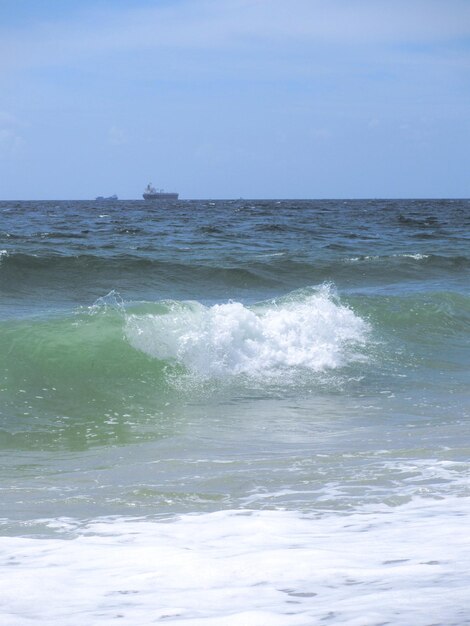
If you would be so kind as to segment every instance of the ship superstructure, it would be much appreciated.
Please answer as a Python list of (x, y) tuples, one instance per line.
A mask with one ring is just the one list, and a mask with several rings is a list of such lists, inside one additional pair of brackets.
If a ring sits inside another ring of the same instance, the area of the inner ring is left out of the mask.
[(150, 182), (145, 189), (142, 197), (146, 200), (177, 200), (180, 194), (173, 192), (165, 192), (163, 189), (157, 190)]

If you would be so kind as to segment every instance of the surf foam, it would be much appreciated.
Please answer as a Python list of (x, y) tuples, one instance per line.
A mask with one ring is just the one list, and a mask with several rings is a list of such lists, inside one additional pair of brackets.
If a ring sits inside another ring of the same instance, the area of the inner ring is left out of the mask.
[(0, 569), (8, 583), (0, 589), (2, 626), (24, 626), (31, 623), (58, 626), (124, 624), (136, 626), (167, 622), (177, 626), (309, 626), (323, 622), (351, 626), (375, 626), (386, 623), (398, 626), (441, 624), (468, 624), (468, 575), (470, 559), (467, 525), (470, 499), (452, 498), (441, 500), (418, 500), (402, 507), (312, 518), (288, 511), (223, 511), (207, 514), (185, 515), (173, 522), (111, 518), (93, 521), (84, 527), (63, 526), (75, 539), (0, 537)]
[(169, 304), (166, 314), (131, 314), (126, 317), (125, 335), (132, 346), (157, 359), (174, 361), (185, 366), (189, 371), (203, 377), (222, 377), (241, 374), (255, 376), (301, 369), (317, 372), (340, 367), (351, 361), (362, 358), (357, 348), (366, 343), (369, 325), (349, 308), (341, 304), (330, 287), (323, 287), (316, 292), (305, 297), (289, 298), (250, 308), (238, 302), (231, 302), (207, 307), (196, 302)]

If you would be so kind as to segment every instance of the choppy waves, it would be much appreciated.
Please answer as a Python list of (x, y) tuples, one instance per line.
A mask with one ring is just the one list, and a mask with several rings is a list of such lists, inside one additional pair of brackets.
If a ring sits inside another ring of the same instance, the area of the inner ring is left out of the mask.
[(254, 302), (310, 285), (332, 282), (342, 289), (365, 288), (402, 291), (407, 283), (429, 283), (432, 288), (438, 281), (462, 292), (470, 266), (470, 259), (464, 255), (447, 256), (438, 254), (408, 253), (388, 255), (350, 255), (345, 251), (335, 258), (309, 259), (283, 252), (256, 254), (251, 259), (241, 260), (236, 258), (212, 260), (196, 258), (187, 252), (170, 255), (165, 259), (155, 258), (155, 253), (117, 253), (103, 250), (101, 257), (90, 254), (69, 255), (51, 254), (24, 254), (5, 249), (0, 251), (0, 306), (7, 311), (13, 307), (26, 310), (42, 310), (46, 307), (74, 308), (77, 303), (92, 300), (112, 289), (120, 291), (126, 300), (141, 300), (169, 298), (175, 299), (219, 302), (232, 297), (236, 300)]

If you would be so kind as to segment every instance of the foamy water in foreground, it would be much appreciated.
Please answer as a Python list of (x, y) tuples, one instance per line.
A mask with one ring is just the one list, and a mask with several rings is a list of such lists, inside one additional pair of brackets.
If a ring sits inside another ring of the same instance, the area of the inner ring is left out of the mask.
[(469, 499), (451, 498), (439, 501), (418, 500), (399, 507), (341, 515), (306, 516), (292, 511), (224, 511), (208, 514), (185, 515), (174, 521), (160, 522), (127, 518), (97, 520), (74, 529), (74, 520), (58, 520), (53, 525), (69, 530), (74, 539), (5, 538), (0, 541), (2, 566), (8, 579), (1, 592), (3, 610), (2, 625), (13, 626), (35, 623), (65, 625), (118, 623), (137, 625), (165, 622), (179, 625), (307, 626), (323, 622), (353, 626), (371, 626), (386, 623), (401, 625), (470, 624), (467, 576), (470, 560), (470, 545), (464, 522), (470, 514)]

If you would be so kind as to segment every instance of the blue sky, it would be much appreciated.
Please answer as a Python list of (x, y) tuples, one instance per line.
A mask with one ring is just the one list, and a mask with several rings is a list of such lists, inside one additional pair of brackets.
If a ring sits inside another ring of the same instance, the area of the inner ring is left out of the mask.
[(470, 197), (470, 0), (80, 0), (0, 0), (0, 199), (82, 199), (116, 193), (122, 198), (138, 198), (148, 181), (166, 189), (179, 191), (182, 198)]

